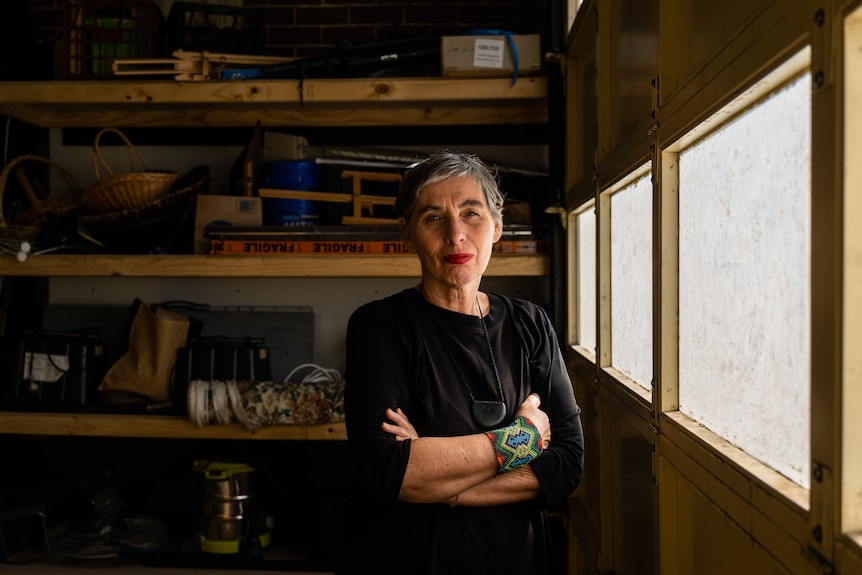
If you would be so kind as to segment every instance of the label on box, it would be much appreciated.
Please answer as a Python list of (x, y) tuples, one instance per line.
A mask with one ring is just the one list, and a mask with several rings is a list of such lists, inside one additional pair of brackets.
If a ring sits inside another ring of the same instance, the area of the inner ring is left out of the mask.
[(505, 44), (503, 40), (488, 39), (479, 37), (475, 39), (473, 66), (484, 68), (503, 68)]
[(65, 355), (51, 355), (44, 353), (36, 353), (26, 352), (23, 379), (41, 382), (58, 382), (69, 369), (69, 358)]

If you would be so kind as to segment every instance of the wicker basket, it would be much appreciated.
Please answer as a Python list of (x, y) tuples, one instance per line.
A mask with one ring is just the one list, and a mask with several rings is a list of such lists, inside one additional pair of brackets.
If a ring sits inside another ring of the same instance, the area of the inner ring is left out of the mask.
[(206, 192), (210, 183), (210, 166), (202, 165), (196, 167), (183, 177), (177, 179), (167, 192), (146, 206), (107, 212), (94, 212), (83, 209), (78, 216), (78, 221), (87, 226), (111, 225), (121, 223), (121, 224), (143, 220), (152, 216), (183, 209), (189, 199)]
[[(170, 190), (173, 183), (178, 177), (178, 173), (166, 171), (150, 171), (139, 152), (122, 132), (115, 128), (104, 128), (97, 133), (93, 144), (94, 169), (98, 182), (84, 192), (82, 202), (90, 211), (101, 213), (108, 213), (145, 207)], [(131, 172), (116, 176), (102, 156), (99, 146), (100, 137), (107, 132), (113, 132), (123, 140), (129, 154)], [(100, 162), (110, 175), (105, 179), (101, 179), (99, 171)], [(143, 167), (142, 171), (134, 171), (136, 157)]]
[[(8, 163), (0, 174), (0, 237), (7, 239), (32, 241), (38, 236), (48, 219), (48, 214), (63, 216), (71, 215), (80, 207), (83, 193), (76, 185), (71, 175), (61, 166), (48, 158), (37, 155), (27, 154), (15, 158)], [(24, 166), (26, 162), (34, 162), (47, 165), (61, 174), (66, 184), (66, 190), (53, 194), (40, 195), (36, 190), (43, 188), (28, 179)], [(30, 205), (26, 207), (20, 204), (10, 204), (8, 218), (3, 207), (9, 204), (5, 197), (8, 182), (13, 169)]]
[(150, 253), (157, 249), (170, 253), (180, 253), (191, 250), (193, 239), (192, 227), (196, 197), (207, 192), (210, 182), (210, 168), (205, 165), (200, 165), (175, 181), (170, 191), (143, 208), (128, 209), (115, 212), (97, 213), (88, 211), (85, 207), (78, 214), (79, 230), (83, 230), (90, 239), (94, 240), (113, 253)]

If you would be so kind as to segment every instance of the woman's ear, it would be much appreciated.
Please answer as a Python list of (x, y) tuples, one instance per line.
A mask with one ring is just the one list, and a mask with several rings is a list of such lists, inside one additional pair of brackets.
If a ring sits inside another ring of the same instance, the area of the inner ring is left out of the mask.
[(501, 222), (495, 219), (494, 221), (495, 229), (494, 238), (493, 243), (497, 243), (501, 238), (502, 234), (502, 226)]

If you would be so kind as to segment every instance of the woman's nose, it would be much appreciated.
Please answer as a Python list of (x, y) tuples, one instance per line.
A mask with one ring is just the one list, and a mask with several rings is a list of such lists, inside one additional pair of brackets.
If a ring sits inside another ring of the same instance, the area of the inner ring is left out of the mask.
[(464, 239), (465, 235), (464, 226), (459, 218), (448, 218), (446, 226), (446, 240), (453, 243), (456, 243)]

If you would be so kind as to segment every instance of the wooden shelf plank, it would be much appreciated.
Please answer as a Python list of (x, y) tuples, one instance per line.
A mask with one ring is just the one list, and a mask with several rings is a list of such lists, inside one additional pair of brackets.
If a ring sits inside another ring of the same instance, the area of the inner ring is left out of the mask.
[(164, 105), (174, 108), (202, 104), (232, 108), (243, 105), (288, 106), (330, 106), (336, 104), (350, 106), (382, 105), (388, 109), (392, 106), (435, 103), (457, 104), (469, 101), (541, 101), (546, 97), (547, 81), (543, 76), (522, 77), (514, 86), (509, 78), (456, 79), (435, 77), (417, 78), (376, 78), (281, 80), (254, 80), (187, 82), (159, 80), (49, 81), (15, 81), (3, 83), (3, 103), (18, 104), (65, 106)]
[(281, 80), (255, 80), (216, 82), (177, 82), (169, 80), (30, 82), (4, 82), (0, 112), (42, 127), (161, 126), (186, 127), (242, 127), (253, 125), (259, 119), (264, 126), (347, 126), (541, 124), (547, 122), (547, 78), (538, 76), (521, 78), (513, 86), (508, 78), (462, 79), (438, 78)]
[(180, 416), (113, 414), (83, 414), (0, 411), (0, 434), (108, 437), (133, 437), (187, 439), (242, 439), (265, 440), (346, 440), (346, 429), (343, 422), (308, 426), (282, 425), (264, 426), (252, 431), (237, 423), (226, 425), (212, 425), (201, 428), (187, 418)]
[[(166, 255), (144, 256), (108, 255), (46, 255), (33, 256), (22, 262), (6, 257), (0, 257), (0, 276), (131, 277), (211, 277), (215, 278), (236, 277), (417, 277), (421, 274), (418, 258), (410, 255), (318, 256), (311, 255), (289, 256), (216, 256)], [(494, 254), (491, 260), (486, 276), (546, 276), (550, 267), (546, 255), (520, 254)]]
[(260, 120), (263, 127), (333, 127), (428, 126), (544, 124), (548, 120), (545, 110), (530, 106), (496, 106), (490, 103), (483, 107), (422, 107), (385, 110), (381, 108), (375, 109), (334, 110), (330, 109), (310, 110), (304, 109), (248, 108), (207, 110), (203, 109), (170, 110), (165, 108), (143, 109), (137, 108), (94, 110), (77, 109), (73, 110), (35, 109), (31, 107), (0, 106), (0, 111), (26, 122), (45, 128), (83, 128), (105, 126), (167, 128), (174, 127), (206, 127), (245, 128)]
[[(229, 568), (209, 569), (195, 568), (190, 566), (180, 567), (172, 567), (144, 565), (139, 565), (132, 563), (111, 563), (109, 567), (105, 565), (98, 565), (87, 571), (117, 575), (204, 575), (208, 574), (221, 575), (260, 575), (267, 572), (258, 567), (251, 569), (239, 569)], [(60, 566), (57, 562), (53, 562), (46, 558), (41, 558), (31, 563), (23, 564), (3, 564), (3, 575), (44, 575), (75, 574), (84, 571), (80, 566)], [(332, 572), (321, 571), (317, 569), (312, 571), (300, 570), (278, 571), (282, 573), (293, 575), (331, 575)], [(268, 573), (274, 573), (271, 569)]]

